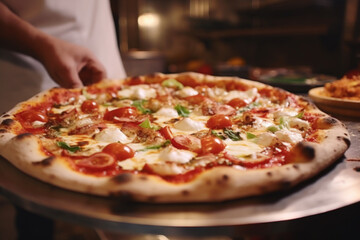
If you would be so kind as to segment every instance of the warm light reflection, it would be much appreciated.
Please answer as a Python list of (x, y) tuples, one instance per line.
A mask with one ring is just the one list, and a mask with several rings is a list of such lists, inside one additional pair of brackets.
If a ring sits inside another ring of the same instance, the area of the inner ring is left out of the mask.
[(150, 27), (148, 28), (156, 27), (158, 26), (160, 22), (160, 18), (157, 14), (153, 13), (147, 13), (140, 15), (138, 18), (138, 23), (140, 27)]

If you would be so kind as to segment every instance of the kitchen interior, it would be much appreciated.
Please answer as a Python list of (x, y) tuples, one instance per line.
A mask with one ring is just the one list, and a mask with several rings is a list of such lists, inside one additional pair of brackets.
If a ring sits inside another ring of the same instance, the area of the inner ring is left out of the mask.
[[(316, 75), (325, 76), (324, 81), (337, 79), (350, 72), (360, 70), (360, 21), (359, 14), (360, 4), (358, 0), (306, 0), (300, 1), (286, 0), (168, 0), (110, 0), (117, 32), (119, 47), (127, 75), (132, 76), (156, 72), (173, 73), (189, 71), (222, 76), (236, 76), (244, 78), (265, 81), (267, 77), (277, 75), (298, 78)], [(55, 239), (108, 239), (109, 237), (89, 227), (61, 221), (56, 221)], [(1, 213), (0, 221), (4, 223), (0, 231), (4, 239), (13, 239), (16, 235), (15, 230), (10, 221), (14, 218), (14, 209), (5, 202), (0, 201)], [(113, 239), (169, 239), (164, 236), (137, 236), (124, 235)]]

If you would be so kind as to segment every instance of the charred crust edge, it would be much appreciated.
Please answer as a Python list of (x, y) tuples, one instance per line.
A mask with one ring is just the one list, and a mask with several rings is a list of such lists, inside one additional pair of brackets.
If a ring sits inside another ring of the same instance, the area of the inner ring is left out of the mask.
[(18, 140), (24, 139), (35, 135), (31, 134), (33, 133), (23, 133), (16, 136), (17, 141)]
[(118, 184), (124, 184), (130, 182), (132, 178), (132, 174), (130, 173), (123, 173), (119, 174), (111, 178), (113, 179), (110, 179), (114, 182)]
[(312, 160), (315, 156), (315, 149), (314, 147), (307, 144), (303, 142), (300, 142), (297, 146), (298, 149), (301, 153), (306, 159), (307, 160)]
[(342, 136), (337, 136), (337, 139), (341, 141), (344, 141), (348, 148), (349, 146), (350, 148), (351, 143), (350, 139), (346, 137)]
[(1, 122), (1, 126), (4, 126), (9, 127), (15, 123), (15, 120), (8, 118), (6, 119), (5, 119)]
[(48, 157), (42, 160), (37, 162), (33, 162), (33, 165), (38, 166), (43, 166), (45, 167), (50, 166), (55, 159), (55, 157), (53, 156), (49, 156), (51, 157)]

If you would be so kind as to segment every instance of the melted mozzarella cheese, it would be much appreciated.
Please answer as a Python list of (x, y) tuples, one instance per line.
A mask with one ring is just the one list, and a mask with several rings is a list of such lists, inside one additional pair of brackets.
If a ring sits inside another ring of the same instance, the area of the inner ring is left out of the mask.
[(287, 129), (285, 128), (280, 130), (276, 132), (275, 133), (275, 134), (280, 141), (289, 142), (287, 143), (295, 144), (303, 140), (303, 138), (300, 132), (297, 131), (297, 129)]
[(156, 97), (156, 90), (150, 87), (149, 85), (141, 84), (142, 85), (130, 86), (125, 88), (121, 90), (117, 93), (119, 97), (125, 98), (138, 99), (143, 99), (148, 100), (148, 99)]
[(227, 145), (225, 149), (228, 153), (237, 157), (241, 157), (251, 155), (255, 153), (260, 152), (263, 148), (257, 144), (249, 141), (239, 141), (225, 140), (226, 145)]
[(276, 144), (276, 135), (272, 133), (268, 132), (266, 132), (259, 134), (255, 139), (255, 141), (256, 143), (265, 147), (272, 146), (275, 142)]
[(297, 115), (298, 113), (297, 111), (286, 109), (282, 109), (280, 110), (279, 110), (273, 113), (274, 119), (277, 120), (282, 117), (293, 117)]
[(162, 108), (160, 108), (157, 112), (152, 115), (156, 116), (160, 116), (173, 118), (178, 117), (178, 113), (177, 112), (174, 108), (164, 107)]
[(179, 121), (174, 124), (174, 128), (179, 129), (177, 130), (188, 131), (198, 131), (206, 129), (205, 124), (201, 122), (192, 120), (191, 118), (183, 118), (183, 119)]
[(185, 87), (180, 90), (176, 91), (176, 95), (182, 98), (185, 98), (190, 96), (194, 96), (198, 94), (198, 91), (197, 91), (191, 87), (187, 87), (189, 86)]
[(129, 141), (129, 140), (125, 134), (118, 128), (114, 127), (110, 127), (103, 130), (95, 135), (95, 139), (96, 141), (105, 142), (115, 142), (128, 143)]
[(255, 97), (257, 94), (258, 93), (257, 88), (253, 88), (246, 91), (242, 91), (234, 90), (229, 92), (224, 96), (223, 100), (224, 102), (228, 102), (233, 99), (235, 98), (239, 98), (245, 101), (251, 102)]
[(169, 146), (160, 152), (159, 157), (160, 160), (166, 162), (182, 163), (183, 164), (189, 162), (192, 158), (196, 156), (196, 154), (190, 151), (177, 149), (171, 146)]
[(307, 121), (297, 118), (292, 118), (290, 119), (289, 119), (288, 123), (291, 128), (304, 129), (306, 129), (310, 127), (309, 121), (308, 123)]

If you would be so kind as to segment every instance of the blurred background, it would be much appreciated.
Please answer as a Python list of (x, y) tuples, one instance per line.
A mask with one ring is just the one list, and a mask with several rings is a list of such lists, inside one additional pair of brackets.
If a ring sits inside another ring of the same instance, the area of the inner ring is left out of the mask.
[(353, 0), (211, 0), (111, 0), (114, 19), (117, 28), (119, 48), (121, 52), (124, 64), (128, 75), (136, 75), (157, 72), (169, 73), (173, 72), (192, 71), (217, 75), (233, 75), (248, 78), (255, 78), (259, 71), (268, 70), (284, 71), (290, 70), (295, 72), (324, 74), (336, 77), (340, 77), (350, 71), (358, 68), (360, 55), (360, 49), (359, 0)]

